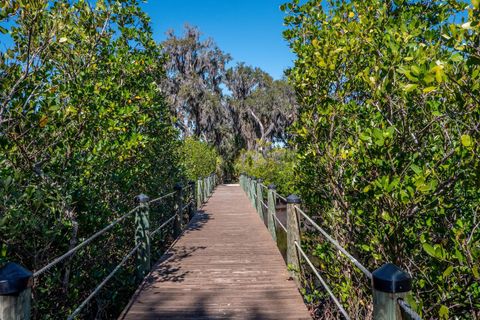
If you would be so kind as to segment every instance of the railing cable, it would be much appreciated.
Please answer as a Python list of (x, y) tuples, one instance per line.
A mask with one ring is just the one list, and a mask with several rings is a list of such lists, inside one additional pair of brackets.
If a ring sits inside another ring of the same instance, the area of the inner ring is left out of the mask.
[(402, 299), (398, 299), (397, 302), (399, 305), (403, 314), (403, 311), (409, 318), (407, 319), (416, 320), (422, 320), (420, 316), (410, 307), (407, 302)]
[(274, 192), (275, 196), (281, 199), (285, 202), (287, 202), (287, 199), (276, 192)]
[(335, 247), (351, 260), (352, 263), (356, 266), (370, 279), (372, 279), (372, 275), (370, 271), (363, 266), (360, 262), (349, 253), (334, 239), (322, 228), (316, 223), (302, 210), (297, 206), (295, 206), (295, 209), (299, 211), (304, 218), (310, 222), (319, 232), (323, 234), (325, 238), (331, 242)]
[(275, 213), (273, 216), (274, 218), (285, 232), (286, 233), (288, 232), (287, 229), (282, 223), (276, 215)]
[(147, 203), (152, 204), (154, 203), (162, 200), (175, 194), (177, 192), (175, 191), (170, 193), (169, 193), (165, 195), (159, 197), (151, 200)]
[(88, 303), (103, 287), (115, 274), (127, 261), (139, 248), (139, 247), (144, 243), (140, 242), (129, 252), (115, 268), (90, 294), (74, 311), (67, 319), (70, 320), (74, 319)]
[(84, 241), (68, 251), (62, 255), (56, 258), (45, 266), (33, 273), (33, 278), (37, 277), (47, 271), (51, 268), (64, 260), (103, 234), (111, 229), (117, 224), (122, 221), (133, 213), (141, 207), (139, 205), (133, 209), (94, 234)]
[(268, 205), (262, 200), (260, 200), (261, 204), (268, 210)]
[(150, 236), (154, 236), (157, 233), (164, 227), (169, 223), (175, 218), (179, 215), (177, 214), (175, 214), (171, 217), (156, 229), (154, 231), (150, 232)]
[(329, 287), (319, 273), (317, 269), (312, 263), (298, 243), (295, 240), (295, 245), (301, 254), (304, 259), (308, 264), (314, 273), (322, 284), (322, 285), (330, 296), (339, 309), (343, 316), (348, 320), (350, 320), (349, 316), (339, 301), (335, 296)]
[(182, 212), (187, 208), (193, 203), (193, 200), (191, 200), (181, 208), (181, 212)]

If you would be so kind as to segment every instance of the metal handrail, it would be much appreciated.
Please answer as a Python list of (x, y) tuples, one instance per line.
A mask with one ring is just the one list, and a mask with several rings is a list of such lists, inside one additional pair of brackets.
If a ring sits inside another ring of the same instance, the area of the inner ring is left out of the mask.
[[(144, 243), (139, 242), (122, 260), (109, 274), (90, 294), (74, 311), (73, 313), (69, 315), (67, 319), (70, 320), (74, 319), (96, 294), (98, 294), (100, 291), (106, 284), (120, 269), (128, 260), (140, 247)], [(180, 214), (176, 213), (152, 232), (148, 232), (151, 238)], [(106, 231), (114, 225), (122, 220), (127, 216), (140, 208), (138, 205), (136, 208), (120, 218), (110, 225), (103, 229), (98, 233), (93, 236), (97, 237)], [(173, 192), (157, 198), (148, 202), (150, 204), (154, 202), (159, 201), (176, 193), (177, 192)], [(194, 202), (191, 199), (182, 209), (182, 211)], [(84, 246), (87, 244), (85, 240), (81, 245)], [(52, 266), (45, 266), (41, 271), (45, 269)], [(92, 236), (88, 241), (91, 241), (95, 238)], [(70, 251), (78, 250), (78, 246)], [(72, 251), (69, 255), (73, 253)]]
[(175, 214), (171, 217), (156, 229), (154, 231), (150, 232), (150, 236), (154, 236), (157, 233), (165, 226), (169, 223), (175, 218), (179, 215), (177, 214)]
[(140, 242), (130, 251), (107, 277), (96, 287), (94, 291), (92, 291), (88, 297), (75, 309), (73, 313), (68, 316), (67, 320), (71, 320), (75, 318), (88, 303), (103, 287), (128, 260), (139, 248), (143, 243)]
[(268, 205), (262, 200), (260, 200), (261, 204), (268, 210)]
[(411, 307), (406, 301), (402, 299), (398, 299), (397, 302), (398, 303), (403, 315), (407, 316), (409, 320), (422, 320), (422, 319)]
[(303, 257), (322, 284), (322, 285), (330, 296), (339, 309), (343, 316), (348, 320), (350, 320), (350, 318), (348, 314), (343, 307), (324, 280), (319, 273), (317, 269), (310, 260), (306, 254), (297, 242), (298, 241), (294, 241), (295, 245)]
[(274, 195), (279, 198), (282, 199), (285, 203), (287, 200), (287, 199), (281, 195), (279, 194), (275, 191), (274, 190)]
[(301, 215), (315, 227), (319, 232), (323, 234), (325, 238), (331, 242), (337, 249), (350, 259), (352, 263), (356, 266), (370, 279), (372, 279), (372, 275), (370, 271), (366, 268), (355, 258), (348, 252), (334, 239), (322, 228), (316, 223), (302, 210), (297, 206), (294, 206), (296, 210), (301, 213)]
[[(139, 205), (112, 221), (107, 225), (61, 255), (56, 257), (38, 270), (32, 274), (34, 279), (42, 275), (52, 268), (63, 262), (104, 234), (110, 231), (117, 225), (135, 213), (136, 219), (135, 245), (94, 289), (90, 293), (76, 308), (66, 319), (73, 319), (79, 315), (88, 304), (116, 274), (136, 252), (137, 254), (137, 280), (141, 280), (150, 270), (150, 263), (144, 263), (150, 260), (150, 250), (141, 250), (142, 246), (148, 247), (150, 239), (177, 218), (177, 222), (173, 228), (176, 235), (182, 228), (183, 213), (187, 208), (190, 214), (190, 206), (198, 201), (198, 205), (205, 202), (208, 197), (212, 194), (217, 182), (216, 176), (212, 174), (207, 177), (197, 180), (199, 183), (198, 190), (194, 185), (190, 183), (182, 188), (169, 193), (150, 200), (144, 194), (138, 197)], [(153, 231), (148, 231), (149, 213), (149, 205), (156, 203), (177, 194), (175, 210), (177, 212)], [(30, 304), (30, 295), (28, 294), (24, 303)], [(182, 197), (182, 189), (187, 192), (188, 197)], [(16, 310), (12, 313), (21, 317), (18, 313), (21, 310)], [(197, 190), (196, 194), (190, 194), (191, 192)]]
[(273, 216), (274, 218), (279, 224), (286, 233), (288, 233), (288, 230), (287, 229), (282, 223), (276, 215), (275, 213)]
[[(62, 255), (56, 258), (52, 261), (37, 271), (32, 274), (34, 278), (39, 276), (47, 271), (54, 266), (65, 260), (65, 259), (69, 257), (79, 250), (87, 245), (91, 242), (111, 229), (117, 224), (138, 210), (141, 206), (138, 206), (133, 209), (119, 218), (114, 221), (79, 244)], [(149, 201), (148, 204), (151, 204), (159, 201), (171, 196), (177, 192), (172, 192)]]
[(152, 204), (154, 203), (162, 200), (175, 194), (177, 192), (175, 191), (170, 193), (169, 193), (165, 195), (159, 197), (151, 200), (147, 203)]
[[(293, 209), (302, 216), (334, 246), (338, 250), (344, 255), (372, 281), (372, 273), (364, 266), (343, 247), (327, 232), (321, 227), (297, 205), (293, 204)], [(347, 314), (345, 310), (326, 283), (318, 271), (301, 247), (297, 241), (293, 241), (297, 254), (300, 254), (320, 281), (339, 309), (342, 314), (346, 319), (350, 319), (349, 315)], [(421, 318), (406, 301), (400, 298), (397, 300), (402, 314), (402, 318), (405, 319), (421, 320)], [(249, 186), (248, 182), (244, 189), (252, 200), (258, 200), (259, 198), (258, 193), (262, 194), (262, 192), (254, 191), (256, 192), (249, 191)], [(288, 229), (283, 225), (276, 215), (273, 209), (272, 215), (275, 220), (283, 229), (287, 234), (289, 233)], [(286, 198), (279, 194), (274, 190), (269, 190), (269, 192), (273, 191), (273, 195), (281, 199), (286, 202), (288, 202)], [(269, 210), (269, 206), (265, 202), (260, 199), (261, 204)], [(266, 188), (264, 184), (259, 184), (263, 187)]]
[(39, 276), (51, 268), (64, 260), (91, 242), (111, 229), (117, 224), (122, 221), (135, 212), (141, 207), (139, 205), (133, 209), (119, 218), (114, 221), (79, 244), (62, 255), (56, 258), (46, 265), (37, 271), (32, 274), (34, 278)]

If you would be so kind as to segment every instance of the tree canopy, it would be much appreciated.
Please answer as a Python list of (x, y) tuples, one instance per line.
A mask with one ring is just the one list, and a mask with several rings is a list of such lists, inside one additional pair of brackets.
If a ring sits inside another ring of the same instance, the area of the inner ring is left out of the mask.
[(294, 92), (286, 80), (273, 80), (270, 75), (258, 68), (248, 66), (244, 63), (239, 63), (233, 67), (228, 68), (231, 57), (220, 49), (212, 39), (202, 40), (200, 30), (187, 24), (183, 36), (179, 37), (172, 32), (167, 33), (167, 38), (162, 44), (167, 59), (166, 63), (167, 81), (163, 83), (162, 88), (170, 103), (178, 127), (185, 136), (193, 136), (214, 145), (225, 160), (231, 166), (242, 148), (252, 150), (264, 147), (270, 142), (286, 142), (286, 127), (295, 120), (296, 108)]

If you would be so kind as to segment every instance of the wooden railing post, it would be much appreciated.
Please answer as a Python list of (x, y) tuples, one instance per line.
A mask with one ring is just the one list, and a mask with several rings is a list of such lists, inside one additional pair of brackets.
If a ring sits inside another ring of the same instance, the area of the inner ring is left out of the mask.
[(207, 177), (208, 185), (208, 189), (209, 197), (211, 197), (212, 193), (212, 176), (211, 174)]
[(32, 272), (31, 272), (20, 265), (15, 263), (10, 262), (3, 266), (0, 270), (0, 320), (29, 320), (31, 317), (31, 296)]
[(250, 187), (250, 199), (253, 206), (255, 207), (255, 203), (256, 185), (256, 178), (254, 177), (252, 177)]
[(174, 187), (175, 192), (176, 190), (175, 199), (175, 211), (177, 216), (174, 220), (174, 224), (173, 229), (175, 239), (176, 238), (181, 234), (183, 227), (183, 195), (183, 188), (181, 184), (177, 183)]
[(290, 270), (290, 274), (292, 278), (296, 281), (297, 285), (300, 285), (299, 281), (299, 277), (300, 267), (299, 257), (295, 243), (296, 243), (300, 246), (301, 245), (300, 236), (300, 232), (298, 215), (295, 206), (298, 206), (301, 202), (300, 198), (295, 195), (290, 195), (286, 198), (287, 202), (287, 263)]
[(202, 183), (201, 179), (197, 179), (197, 189), (196, 187), (197, 196), (196, 194), (197, 200), (197, 210), (201, 208), (203, 201)]
[(254, 196), (255, 184), (254, 177), (250, 177), (249, 180), (248, 188), (249, 190), (249, 198), (252, 204), (254, 203)]
[(274, 217), (276, 213), (276, 197), (275, 195), (276, 187), (273, 183), (268, 186), (268, 210), (267, 215), (268, 215), (267, 219), (268, 229), (272, 237), (272, 238), (275, 242), (277, 241), (275, 223)]
[(373, 299), (373, 320), (402, 320), (402, 313), (398, 303), (398, 299), (404, 299), (406, 295), (411, 289), (412, 279), (410, 275), (392, 263), (386, 263), (372, 273)]
[(208, 198), (208, 189), (207, 178), (205, 177), (201, 180), (203, 181), (202, 186), (203, 184), (203, 201), (204, 203), (207, 202)]
[(210, 196), (210, 181), (209, 177), (211, 177), (207, 175), (205, 178), (206, 188), (207, 198), (206, 196), (207, 200)]
[(240, 175), (239, 179), (239, 183), (243, 191), (245, 191), (244, 179), (245, 177), (243, 171)]
[(189, 219), (190, 221), (193, 217), (195, 213), (195, 210), (197, 206), (196, 201), (196, 190), (195, 185), (196, 185), (195, 181), (189, 181), (190, 191), (190, 193), (191, 197), (189, 197), (191, 200), (190, 205), (189, 203), (188, 210)]
[(139, 208), (136, 212), (135, 217), (135, 245), (139, 245), (139, 249), (137, 250), (136, 261), (136, 282), (140, 283), (150, 270), (151, 263), (150, 262), (150, 238), (149, 207), (149, 198), (146, 194), (141, 194), (136, 197), (136, 200), (139, 204)]
[(255, 204), (257, 212), (262, 220), (263, 222), (264, 220), (263, 207), (262, 203), (263, 199), (262, 184), (263, 180), (262, 179), (258, 179), (256, 185), (256, 204)]
[(209, 184), (210, 186), (210, 197), (213, 193), (214, 185), (213, 174), (210, 174), (209, 178), (210, 182)]

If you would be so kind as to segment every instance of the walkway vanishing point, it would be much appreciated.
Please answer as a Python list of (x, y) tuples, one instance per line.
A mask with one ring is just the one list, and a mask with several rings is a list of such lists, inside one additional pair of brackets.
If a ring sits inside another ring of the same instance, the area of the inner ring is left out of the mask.
[(206, 205), (194, 217), (183, 234), (152, 270), (121, 315), (119, 319), (252, 319), (312, 319), (295, 284), (290, 278), (284, 261), (267, 229), (240, 186), (236, 185), (219, 185)]

